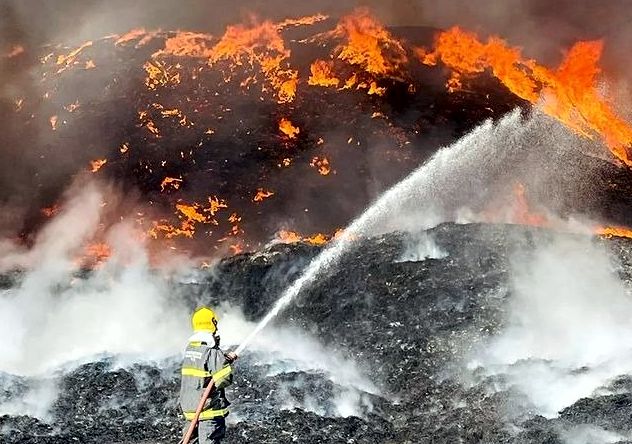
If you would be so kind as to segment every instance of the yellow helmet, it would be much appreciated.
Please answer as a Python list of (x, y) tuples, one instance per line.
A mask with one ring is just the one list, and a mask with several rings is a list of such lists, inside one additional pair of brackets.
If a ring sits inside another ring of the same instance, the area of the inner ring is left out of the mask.
[(191, 322), (192, 322), (192, 327), (195, 332), (202, 331), (211, 333), (215, 333), (217, 329), (217, 324), (218, 320), (213, 310), (205, 306), (202, 306), (194, 311)]

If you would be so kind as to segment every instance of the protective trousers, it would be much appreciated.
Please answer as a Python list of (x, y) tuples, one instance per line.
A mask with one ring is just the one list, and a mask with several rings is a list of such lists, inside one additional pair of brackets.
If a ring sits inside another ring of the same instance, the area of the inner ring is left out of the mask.
[[(190, 443), (195, 444), (219, 444), (225, 436), (226, 430), (225, 418), (221, 417), (212, 419), (199, 421), (197, 426), (192, 436)], [(186, 422), (184, 429), (185, 431), (188, 429), (190, 422)]]

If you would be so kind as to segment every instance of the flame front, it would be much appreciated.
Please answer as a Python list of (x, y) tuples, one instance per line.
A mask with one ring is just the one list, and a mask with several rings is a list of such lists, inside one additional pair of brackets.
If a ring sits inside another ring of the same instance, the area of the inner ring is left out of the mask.
[(331, 35), (341, 38), (345, 40), (337, 49), (339, 59), (347, 62), (352, 65), (362, 66), (369, 74), (398, 77), (400, 68), (408, 62), (406, 52), (401, 42), (394, 38), (390, 32), (370, 14), (369, 9), (361, 8), (343, 18)]
[[(149, 237), (165, 241), (172, 248), (181, 238), (212, 239), (214, 248), (239, 252), (265, 240), (249, 238), (248, 224), (258, 224), (256, 218), (293, 198), (281, 176), (292, 177), (292, 169), (311, 172), (302, 179), (336, 187), (348, 172), (348, 161), (339, 150), (363, 152), (372, 135), (387, 136), (403, 149), (425, 130), (423, 119), (404, 131), (391, 111), (393, 104), (416, 100), (426, 85), (416, 76), (420, 68), (435, 71), (439, 77), (447, 66), (446, 89), (452, 93), (478, 93), (474, 77), (489, 71), (514, 95), (532, 104), (584, 137), (601, 139), (619, 161), (631, 167), (632, 128), (614, 112), (614, 106), (599, 88), (602, 42), (580, 42), (571, 47), (559, 67), (547, 67), (523, 56), (521, 50), (494, 36), (482, 41), (476, 35), (456, 27), (436, 34), (435, 45), (417, 49), (381, 24), (367, 9), (358, 9), (336, 21), (321, 23), (329, 17), (320, 14), (277, 21), (255, 20), (229, 26), (222, 35), (185, 31), (168, 32), (141, 29), (84, 43), (74, 49), (58, 46), (42, 59), (45, 113), (37, 117), (54, 132), (50, 139), (64, 140), (95, 107), (85, 96), (59, 97), (64, 78), (93, 75), (112, 65), (103, 55), (108, 44), (117, 58), (116, 70), (123, 66), (141, 92), (124, 96), (134, 105), (137, 133), (125, 132), (120, 138), (109, 143), (114, 153), (100, 151), (89, 157), (108, 156), (88, 162), (88, 170), (108, 177), (123, 172), (138, 174), (138, 185), (149, 191), (151, 211), (140, 224)], [(555, 223), (551, 215), (529, 207), (524, 185), (515, 185), (511, 208), (492, 220), (541, 226)], [(337, 121), (336, 105), (355, 104), (359, 114), (344, 122), (353, 132), (342, 134), (341, 143), (320, 122)], [(229, 169), (249, 161), (249, 146), (256, 150), (262, 169), (244, 186)], [(276, 235), (283, 242), (304, 242), (320, 245), (333, 237), (327, 234), (306, 235), (284, 230)], [(253, 100), (262, 106), (261, 118), (255, 122), (241, 116), (236, 123), (229, 118), (248, 108)], [(19, 117), (33, 114), (33, 97), (14, 97), (14, 107)], [(401, 164), (418, 160), (411, 150), (398, 152), (387, 147), (384, 156), (396, 156)], [(230, 145), (234, 139), (244, 142), (244, 152), (223, 154), (220, 144)], [(629, 235), (625, 227), (602, 227), (594, 230), (601, 235)], [(359, 134), (354, 128), (364, 128), (363, 117), (374, 119), (374, 134)], [(121, 73), (115, 70), (105, 90), (116, 87)], [(136, 65), (130, 68), (119, 62), (132, 53)], [(289, 28), (318, 24), (318, 31)], [(20, 57), (21, 47), (4, 57)], [(88, 160), (83, 157), (78, 168), (85, 170)], [(458, 102), (459, 94), (447, 97)], [(305, 204), (300, 211), (315, 208)], [(253, 133), (259, 137), (251, 146)], [(260, 138), (264, 130), (273, 132)]]
[(87, 267), (93, 267), (100, 264), (107, 259), (112, 255), (112, 250), (110, 246), (106, 243), (102, 242), (96, 242), (87, 245), (84, 250), (84, 257), (80, 261), (81, 265)]
[(286, 62), (291, 52), (285, 47), (285, 43), (279, 32), (279, 28), (269, 20), (259, 24), (255, 24), (250, 26), (242, 25), (229, 26), (220, 41), (212, 48), (209, 63), (213, 65), (223, 61), (229, 62), (229, 71), (227, 79), (234, 73), (236, 69), (244, 64), (249, 65), (251, 69), (260, 69), (266, 79), (277, 93), (279, 103), (291, 102), (295, 96), (298, 79), (298, 72), (283, 66)]
[(366, 90), (369, 95), (382, 95), (386, 94), (386, 88), (378, 85), (378, 79), (384, 78), (400, 80), (408, 62), (407, 52), (402, 43), (397, 39), (365, 8), (360, 8), (341, 19), (335, 29), (321, 36), (321, 38), (336, 39), (340, 42), (331, 54), (331, 58), (345, 63), (355, 68), (354, 72), (343, 81), (334, 72), (335, 68), (334, 61), (317, 60), (312, 63), (310, 67), (311, 74), (308, 80), (308, 84), (313, 86), (330, 87), (345, 89), (352, 88)]
[(632, 166), (632, 161), (628, 151), (632, 143), (632, 127), (615, 113), (611, 104), (600, 94), (598, 87), (599, 61), (602, 50), (602, 41), (578, 42), (572, 47), (557, 70), (551, 70), (532, 60), (523, 58), (520, 49), (511, 47), (503, 40), (497, 37), (490, 37), (486, 43), (482, 43), (475, 34), (466, 32), (456, 27), (438, 35), (434, 52), (417, 49), (417, 55), (424, 64), (433, 65), (439, 60), (455, 72), (449, 82), (452, 89), (460, 84), (460, 77), (481, 73), (488, 69), (514, 94), (534, 104), (541, 103), (542, 110), (548, 115), (557, 119), (581, 135), (590, 138), (599, 135), (615, 157), (628, 166)]

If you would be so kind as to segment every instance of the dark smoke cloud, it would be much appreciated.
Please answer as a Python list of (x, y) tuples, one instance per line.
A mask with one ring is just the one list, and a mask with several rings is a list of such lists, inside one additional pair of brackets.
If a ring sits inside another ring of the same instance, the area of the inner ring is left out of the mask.
[(29, 46), (63, 42), (73, 43), (114, 33), (120, 33), (136, 27), (197, 30), (219, 34), (229, 24), (238, 22), (251, 15), (277, 20), (288, 17), (322, 12), (337, 17), (356, 7), (368, 7), (383, 21), (392, 26), (422, 25), (442, 28), (457, 25), (486, 34), (500, 34), (513, 44), (524, 47), (525, 54), (549, 64), (560, 62), (563, 50), (579, 39), (604, 39), (606, 43), (604, 58), (605, 67), (612, 75), (627, 77), (626, 62), (632, 49), (632, 11), (629, 0), (611, 0), (607, 2), (595, 2), (590, 0), (479, 0), (475, 2), (460, 0), (321, 0), (313, 2), (295, 2), (284, 0), (252, 0), (237, 2), (230, 0), (139, 0), (132, 2), (125, 0), (58, 0), (53, 2), (44, 0), (4, 0), (0, 6), (0, 51), (18, 43)]
[[(629, 25), (632, 21), (632, 11), (629, 0), (614, 0), (605, 2), (562, 0), (553, 1), (541, 0), (481, 0), (475, 2), (457, 1), (423, 2), (422, 15), (427, 23), (441, 28), (457, 25), (484, 33), (499, 34), (514, 44), (523, 46), (527, 55), (549, 63), (556, 63), (561, 57), (561, 51), (578, 40), (605, 39), (605, 57), (611, 69), (627, 59), (632, 35)], [(406, 4), (419, 2), (402, 2)], [(396, 17), (402, 19), (401, 14)]]
[(389, 25), (426, 25), (444, 27), (457, 24), (486, 32), (494, 32), (529, 43), (541, 42), (560, 43), (581, 38), (612, 38), (618, 40), (628, 32), (628, 25), (632, 19), (632, 11), (628, 0), (613, 0), (598, 3), (590, 0), (480, 0), (475, 2), (460, 0), (431, 1), (427, 0), (321, 0), (313, 2), (289, 2), (285, 0), (253, 0), (237, 2), (229, 0), (187, 0), (183, 1), (161, 0), (139, 0), (132, 2), (124, 0), (58, 0), (53, 2), (44, 0), (5, 0), (0, 6), (0, 34), (4, 41), (27, 38), (34, 42), (44, 43), (53, 40), (100, 36), (104, 33), (122, 32), (132, 27), (188, 28), (212, 31), (218, 31), (252, 13), (265, 18), (277, 19), (289, 16), (322, 12), (337, 16), (357, 6), (367, 6)]

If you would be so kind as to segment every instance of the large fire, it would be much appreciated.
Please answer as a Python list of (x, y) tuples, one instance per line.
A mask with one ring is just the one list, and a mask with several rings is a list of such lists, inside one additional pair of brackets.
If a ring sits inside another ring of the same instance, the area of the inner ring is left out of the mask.
[(511, 47), (499, 37), (490, 37), (484, 44), (474, 34), (455, 27), (438, 35), (434, 49), (431, 53), (423, 49), (416, 50), (424, 64), (435, 65), (438, 59), (455, 72), (449, 82), (449, 88), (458, 90), (461, 76), (469, 76), (489, 70), (514, 94), (534, 104), (538, 104), (545, 113), (559, 120), (583, 136), (591, 138), (597, 135), (601, 137), (616, 158), (627, 165), (632, 166), (628, 150), (632, 145), (632, 126), (616, 115), (612, 104), (600, 92), (598, 87), (599, 61), (603, 45), (602, 41), (578, 42), (568, 51), (564, 60), (557, 69), (550, 69), (522, 56), (520, 49)]
[[(166, 32), (139, 28), (69, 48), (56, 47), (41, 57), (43, 94), (37, 101), (22, 94), (12, 98), (12, 109), (26, 121), (40, 119), (59, 147), (77, 135), (75, 122), (83, 126), (92, 112), (99, 117), (87, 132), (100, 127), (113, 128), (104, 148), (90, 139), (78, 171), (96, 172), (101, 179), (128, 180), (147, 196), (138, 223), (150, 239), (170, 245), (189, 239), (212, 242), (213, 248), (237, 252), (260, 245), (289, 220), (301, 220), (312, 211), (326, 211), (333, 192), (352, 194), (351, 176), (366, 173), (369, 163), (384, 164), (384, 172), (400, 168), (402, 174), (426, 158), (414, 147), (429, 130), (432, 110), (415, 121), (397, 107), (404, 103), (416, 108), (440, 106), (440, 101), (428, 101), (425, 81), (416, 77), (420, 71), (442, 77), (449, 71), (444, 90), (442, 79), (435, 87), (448, 96), (444, 101), (454, 108), (464, 107), (454, 93), (477, 90), (482, 74), (489, 73), (506, 87), (503, 98), (512, 98), (498, 114), (528, 102), (584, 137), (602, 140), (617, 160), (631, 167), (632, 126), (615, 112), (615, 104), (599, 85), (606, 80), (599, 66), (603, 41), (577, 42), (567, 52), (560, 66), (549, 67), (523, 56), (521, 51), (495, 35), (484, 40), (458, 27), (436, 33), (435, 40), (415, 44), (383, 25), (364, 7), (336, 20), (322, 14), (279, 21), (252, 18), (245, 23), (231, 25), (220, 35), (188, 31)], [(368, 202), (353, 202), (348, 214), (319, 227), (319, 213), (313, 215), (311, 224), (276, 233), (280, 241), (323, 244), (333, 235), (299, 235), (303, 233), (333, 232)], [(93, 97), (73, 96), (75, 82), (85, 82), (93, 76), (107, 78), (99, 94), (114, 92), (111, 100), (121, 108), (117, 115), (132, 116), (133, 122), (102, 117)], [(525, 185), (515, 185), (511, 222), (547, 226), (546, 216), (528, 207)], [(629, 235), (629, 229), (615, 225), (594, 230), (603, 235)], [(60, 196), (46, 197), (44, 214), (52, 218)], [(113, 51), (118, 61), (128, 58), (135, 64), (130, 67), (115, 62), (111, 75), (104, 72), (113, 65), (106, 55)], [(29, 51), (16, 44), (4, 59), (18, 59)], [(380, 140), (381, 152), (365, 155), (369, 139)], [(293, 197), (300, 216), (285, 213), (288, 198)], [(276, 211), (273, 223), (260, 223), (272, 207)], [(389, 176), (385, 183), (391, 183), (402, 175)], [(486, 102), (484, 93), (476, 100)], [(247, 163), (260, 162), (253, 169)]]
[[(308, 85), (346, 89), (352, 88), (366, 90), (369, 95), (384, 95), (387, 89), (378, 85), (377, 79), (402, 79), (408, 59), (407, 52), (402, 42), (396, 38), (363, 7), (341, 19), (335, 29), (316, 38), (334, 39), (339, 42), (330, 56), (332, 60), (315, 60), (310, 67), (311, 74), (308, 79)], [(334, 74), (335, 67), (334, 60), (338, 60), (356, 68), (343, 80)]]
[(397, 39), (365, 9), (359, 9), (355, 13), (342, 18), (336, 28), (330, 35), (343, 39), (342, 43), (336, 48), (337, 58), (345, 61), (352, 65), (358, 65), (371, 74), (378, 76), (388, 76), (397, 77), (401, 75), (400, 68), (407, 64), (407, 55), (402, 43)]

